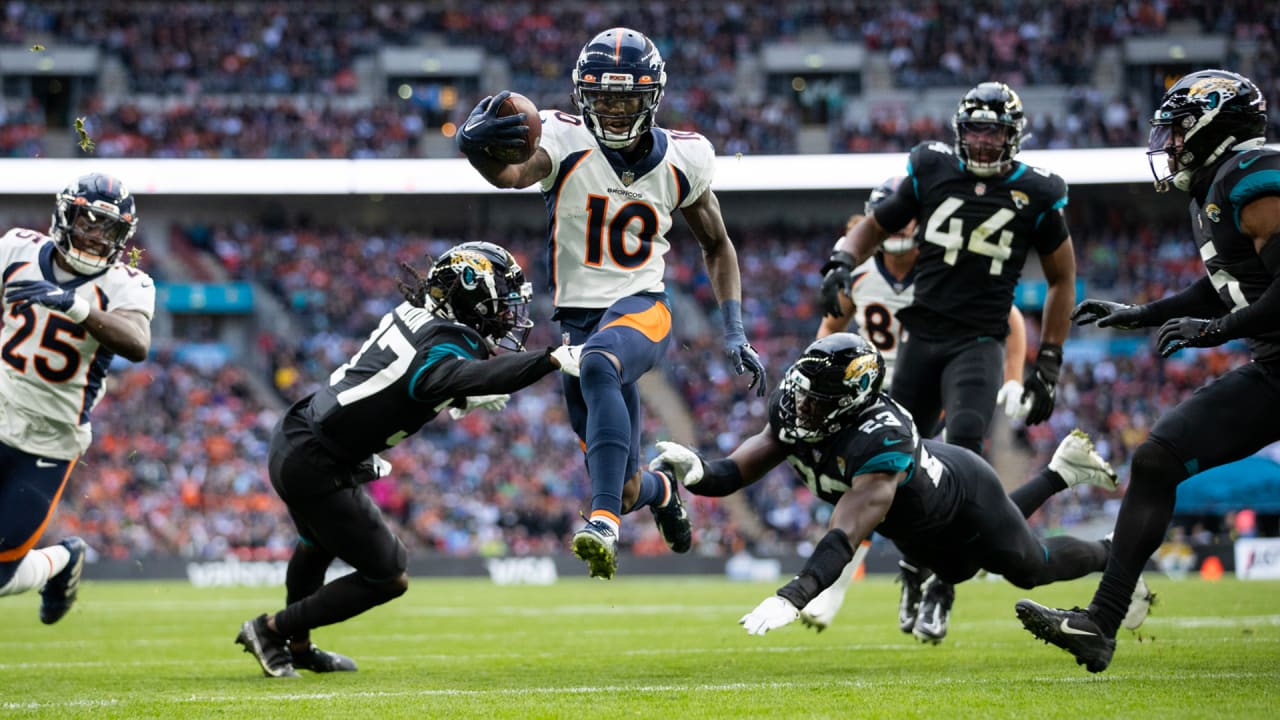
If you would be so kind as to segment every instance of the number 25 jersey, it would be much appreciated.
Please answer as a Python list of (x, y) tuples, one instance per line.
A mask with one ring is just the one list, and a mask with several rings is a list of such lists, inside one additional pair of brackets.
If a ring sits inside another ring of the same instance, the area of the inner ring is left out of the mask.
[(663, 292), (664, 256), (670, 247), (667, 237), (676, 209), (690, 205), (708, 189), (714, 174), (714, 151), (709, 141), (699, 134), (652, 128), (652, 147), (646, 156), (630, 165), (618, 152), (602, 147), (580, 118), (557, 111), (543, 111), (540, 115), (543, 130), (540, 146), (550, 157), (553, 169), (541, 183), (549, 220), (548, 250), (553, 304), (558, 308), (606, 308), (621, 298), (643, 292)]

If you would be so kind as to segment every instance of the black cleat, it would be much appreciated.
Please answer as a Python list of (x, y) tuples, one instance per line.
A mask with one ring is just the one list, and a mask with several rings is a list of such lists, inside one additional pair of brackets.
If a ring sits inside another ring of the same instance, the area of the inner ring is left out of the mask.
[(954, 586), (941, 580), (935, 575), (930, 575), (922, 584), (922, 595), (916, 620), (912, 634), (923, 643), (938, 644), (944, 639), (948, 631), (949, 619), (955, 596)]
[(48, 580), (40, 592), (42, 599), (39, 615), (41, 622), (47, 625), (55, 623), (66, 615), (76, 601), (79, 583), (81, 578), (87, 546), (80, 537), (70, 537), (60, 542), (68, 551), (70, 556), (67, 565), (58, 573)]
[(313, 642), (304, 652), (291, 651), (292, 663), (296, 669), (306, 670), (317, 673), (344, 672), (354, 672), (358, 669), (356, 663), (350, 658), (344, 655), (319, 649)]
[(668, 484), (670, 495), (668, 503), (663, 507), (650, 506), (660, 533), (672, 551), (676, 553), (687, 553), (692, 547), (692, 531), (690, 519), (680, 497), (677, 485), (668, 471), (656, 470), (655, 472)]
[(260, 665), (267, 677), (286, 677), (295, 678), (300, 677), (293, 666), (285, 637), (270, 629), (267, 624), (267, 616), (263, 614), (243, 624), (234, 642), (243, 646), (245, 651), (253, 655)]
[(922, 594), (922, 585), (931, 575), (930, 571), (916, 568), (903, 560), (899, 560), (900, 572), (897, 579), (902, 586), (901, 590), (899, 612), (899, 626), (902, 633), (912, 634), (915, 626)]
[(1067, 610), (1046, 607), (1028, 599), (1017, 601), (1015, 608), (1017, 616), (1025, 628), (1039, 639), (1052, 644), (1072, 654), (1079, 665), (1084, 665), (1090, 673), (1103, 672), (1109, 665), (1115, 649), (1115, 639), (1106, 636), (1085, 610), (1077, 607)]

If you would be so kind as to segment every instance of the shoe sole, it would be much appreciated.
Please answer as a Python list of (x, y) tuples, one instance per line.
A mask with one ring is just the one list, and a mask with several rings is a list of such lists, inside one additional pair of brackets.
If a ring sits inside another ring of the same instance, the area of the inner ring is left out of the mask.
[(245, 622), (236, 638), (235, 643), (242, 645), (245, 652), (251, 654), (258, 662), (265, 675), (272, 678), (289, 677), (300, 677), (296, 671), (291, 668), (287, 671), (277, 674), (272, 671), (266, 662), (261, 649), (261, 643), (253, 626), (254, 620)]
[(589, 535), (579, 535), (573, 539), (573, 552), (580, 559), (587, 563), (590, 577), (599, 577), (607, 580), (612, 578), (617, 568), (616, 555), (597, 539)]
[(1109, 660), (1104, 662), (1082, 658), (1071, 648), (1061, 643), (1058, 639), (1058, 627), (1050, 620), (1039, 613), (1034, 608), (1018, 603), (1015, 607), (1015, 611), (1024, 628), (1036, 637), (1047, 644), (1051, 644), (1071, 654), (1076, 661), (1078, 665), (1083, 665), (1091, 673), (1103, 672), (1109, 665)]

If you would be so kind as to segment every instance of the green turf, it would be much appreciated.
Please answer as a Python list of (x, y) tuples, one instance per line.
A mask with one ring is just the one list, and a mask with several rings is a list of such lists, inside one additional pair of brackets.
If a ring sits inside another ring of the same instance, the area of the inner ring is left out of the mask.
[(735, 620), (774, 590), (774, 585), (731, 583), (722, 579), (627, 577), (624, 569), (614, 582), (565, 579), (550, 587), (497, 587), (487, 581), (416, 579), (404, 598), (314, 636), (318, 644), (354, 656), (362, 669), (354, 674), (271, 681), (233, 641), (241, 621), (277, 606), (283, 589), (195, 589), (183, 583), (84, 583), (79, 604), (55, 627), (39, 625), (36, 593), (4, 599), (5, 631), (0, 637), (0, 717), (79, 718), (497, 718), (906, 718), (1254, 718), (1280, 717), (1280, 582), (1152, 581), (1161, 601), (1139, 637), (1124, 631), (1111, 670), (1091, 676), (1065, 653), (1032, 639), (1014, 618), (1013, 603), (1024, 596), (1060, 606), (1087, 602), (1097, 578), (1052, 586), (1027, 593), (1002, 582), (976, 581), (961, 585), (948, 639), (940, 647), (921, 646), (896, 628), (897, 586), (885, 578), (855, 584), (834, 627), (819, 635), (796, 624), (759, 638), (746, 636)]

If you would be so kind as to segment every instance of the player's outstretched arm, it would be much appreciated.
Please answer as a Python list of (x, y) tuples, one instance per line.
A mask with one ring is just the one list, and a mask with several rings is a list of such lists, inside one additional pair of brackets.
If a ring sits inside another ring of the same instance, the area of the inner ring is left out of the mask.
[(22, 280), (8, 283), (5, 287), (5, 301), (13, 304), (12, 312), (20, 312), (22, 308), (34, 303), (39, 304), (64, 314), (73, 321), (80, 324), (107, 349), (133, 362), (139, 362), (145, 359), (149, 350), (151, 337), (150, 322), (146, 315), (134, 310), (103, 311), (73, 292), (45, 280)]
[(489, 153), (490, 148), (523, 147), (528, 129), (524, 113), (502, 116), (497, 114), (502, 103), (511, 95), (510, 91), (503, 91), (494, 96), (486, 97), (478, 103), (459, 130), (455, 138), (458, 149), (490, 184), (503, 189), (528, 187), (546, 177), (551, 171), (550, 155), (540, 148), (524, 163), (506, 164)]

